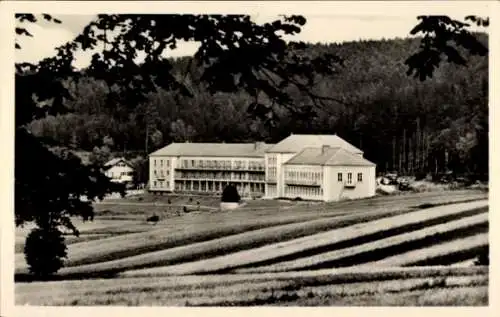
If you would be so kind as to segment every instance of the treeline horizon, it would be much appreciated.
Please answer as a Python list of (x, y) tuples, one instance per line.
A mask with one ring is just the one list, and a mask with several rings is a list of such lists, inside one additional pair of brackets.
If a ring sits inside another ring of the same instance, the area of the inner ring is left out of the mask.
[[(53, 140), (57, 144), (79, 151), (88, 151), (103, 160), (112, 153), (142, 153), (142, 157), (172, 142), (257, 142), (276, 143), (291, 134), (336, 134), (363, 150), (366, 158), (377, 164), (377, 171), (397, 171), (404, 174), (433, 173), (449, 170), (459, 173), (488, 175), (488, 58), (464, 54), (467, 58), (467, 66), (445, 63), (435, 70), (432, 78), (422, 81), (407, 75), (407, 68), (404, 62), (418, 47), (420, 39), (400, 38), (387, 40), (370, 40), (325, 44), (308, 44), (307, 52), (313, 56), (325, 53), (335, 54), (344, 60), (344, 64), (331, 79), (318, 76), (314, 80), (314, 93), (325, 97), (321, 104), (313, 104), (302, 91), (291, 91), (297, 104), (314, 110), (305, 115), (298, 115), (283, 107), (278, 111), (280, 120), (271, 125), (247, 111), (254, 100), (246, 92), (210, 94), (200, 80), (202, 71), (190, 57), (176, 57), (171, 60), (174, 76), (184, 79), (194, 97), (183, 96), (175, 92), (161, 89), (149, 95), (148, 101), (132, 109), (106, 98), (110, 89), (104, 82), (85, 76), (85, 70), (78, 82), (70, 81), (64, 82), (75, 99), (65, 101), (70, 113), (47, 117), (30, 123), (29, 128), (34, 135)], [(488, 44), (486, 34), (478, 34), (482, 42)]]

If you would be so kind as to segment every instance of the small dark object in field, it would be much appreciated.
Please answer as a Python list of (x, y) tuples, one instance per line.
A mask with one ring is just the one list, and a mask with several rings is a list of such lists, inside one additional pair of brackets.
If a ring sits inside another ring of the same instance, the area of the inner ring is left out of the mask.
[(185, 213), (189, 212), (186, 206), (183, 206), (183, 212)]
[(167, 202), (169, 204), (171, 204), (171, 200), (169, 198)]
[(143, 197), (138, 197), (137, 199), (138, 201), (142, 201), (143, 199)]
[(201, 202), (197, 201), (197, 205), (200, 205), (200, 203)]
[(153, 216), (147, 218), (147, 222), (152, 222), (156, 224), (159, 220), (159, 217), (157, 215), (153, 215)]
[(193, 200), (193, 198), (191, 196), (189, 199), (189, 202), (192, 202)]
[(294, 201), (300, 201), (304, 200), (300, 197), (296, 197), (295, 199), (294, 197)]

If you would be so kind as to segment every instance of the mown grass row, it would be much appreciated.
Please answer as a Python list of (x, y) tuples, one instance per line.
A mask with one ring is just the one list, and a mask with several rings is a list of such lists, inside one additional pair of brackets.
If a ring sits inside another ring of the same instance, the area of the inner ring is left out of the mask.
[(94, 273), (101, 272), (120, 271), (130, 269), (135, 269), (165, 265), (169, 265), (196, 260), (209, 258), (233, 252), (250, 249), (287, 240), (303, 237), (325, 231), (349, 226), (360, 222), (371, 221), (406, 213), (402, 211), (383, 214), (362, 214), (343, 216), (321, 219), (305, 222), (276, 226), (268, 228), (249, 231), (243, 233), (173, 248), (168, 248), (164, 250), (140, 254), (110, 261), (84, 265), (68, 267), (60, 271), (60, 275), (75, 274), (83, 274), (88, 271)]
[[(122, 258), (130, 257), (143, 254), (146, 258), (150, 257), (147, 253), (218, 238), (271, 227), (270, 236), (263, 232), (258, 233), (260, 237), (250, 240), (241, 241), (232, 247), (226, 244), (218, 246), (205, 252), (191, 253), (191, 258), (178, 259), (174, 258), (170, 261), (164, 261), (165, 264), (199, 258), (200, 259), (222, 254), (225, 252), (242, 250), (281, 240), (290, 239), (353, 224), (358, 217), (364, 217), (362, 221), (369, 221), (378, 219), (382, 217), (398, 215), (409, 211), (399, 208), (394, 211), (390, 209), (386, 211), (372, 211), (360, 212), (335, 222), (330, 221), (330, 219), (310, 220), (310, 216), (304, 215), (306, 220), (302, 217), (298, 218), (284, 214), (279, 218), (277, 214), (272, 219), (241, 222), (235, 223), (229, 222), (217, 223), (203, 222), (202, 226), (182, 224), (176, 222), (163, 226), (159, 229), (146, 232), (116, 236), (86, 243), (73, 245), (68, 248), (68, 259), (64, 265), (68, 267), (107, 262)], [(287, 232), (285, 227), (280, 227), (285, 230), (281, 235), (275, 235), (274, 226), (291, 224), (304, 221), (303, 227), (292, 226), (291, 232)], [(147, 260), (143, 260), (136, 260), (144, 263), (129, 267), (147, 267)], [(340, 216), (347, 213), (339, 210), (333, 216)], [(366, 217), (365, 213), (374, 213)]]
[(433, 245), (424, 249), (413, 250), (403, 253), (385, 258), (378, 261), (368, 262), (363, 265), (370, 266), (408, 266), (429, 265), (436, 262), (447, 264), (458, 262), (468, 259), (478, 254), (488, 248), (489, 242), (489, 237), (488, 233), (479, 233), (470, 237), (460, 238), (450, 241)]
[(243, 306), (275, 304), (284, 299), (317, 298), (332, 296), (341, 298), (368, 295), (376, 295), (380, 296), (402, 292), (439, 288), (476, 287), (488, 285), (488, 276), (481, 267), (474, 270), (455, 270), (450, 273), (448, 269), (434, 268), (426, 271), (384, 272), (379, 277), (376, 272), (357, 274), (329, 274), (321, 273), (314, 276), (310, 274), (305, 276), (284, 276), (252, 279), (248, 276), (230, 281), (224, 276), (211, 276), (219, 279), (214, 283), (194, 282), (184, 283), (185, 277), (175, 280), (165, 278), (153, 279), (121, 279), (100, 281), (64, 282), (53, 282), (46, 284), (43, 292), (37, 292), (28, 284), (16, 284), (16, 304), (57, 305), (176, 305), (216, 306), (235, 305)]
[(288, 257), (307, 252), (311, 250), (315, 251), (319, 249), (332, 246), (343, 247), (353, 246), (359, 243), (362, 236), (371, 237), (365, 242), (387, 236), (387, 231), (391, 235), (398, 234), (398, 228), (403, 228), (402, 232), (419, 229), (429, 225), (436, 224), (460, 218), (460, 214), (469, 215), (485, 205), (485, 202), (475, 202), (471, 203), (461, 204), (453, 206), (445, 206), (415, 211), (401, 215), (360, 223), (335, 230), (309, 235), (304, 237), (245, 250), (203, 260), (162, 267), (143, 269), (148, 272), (156, 272), (160, 274), (195, 274), (218, 273), (241, 267), (268, 263), (275, 260), (282, 260)]
[(277, 272), (281, 271), (302, 270), (309, 270), (338, 267), (350, 266), (365, 262), (369, 262), (386, 257), (407, 252), (413, 249), (418, 249), (446, 241), (456, 239), (456, 236), (473, 235), (479, 232), (487, 231), (488, 227), (488, 215), (485, 213), (468, 217), (404, 233), (357, 245), (355, 244), (351, 246), (343, 248), (330, 247), (328, 251), (317, 254), (299, 257), (295, 259), (286, 261), (278, 261), (274, 264), (235, 270), (240, 273)]

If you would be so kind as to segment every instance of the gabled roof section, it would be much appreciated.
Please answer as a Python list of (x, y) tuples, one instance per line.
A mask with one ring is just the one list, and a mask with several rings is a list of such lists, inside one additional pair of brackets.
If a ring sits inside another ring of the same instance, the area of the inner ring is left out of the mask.
[(375, 164), (367, 160), (358, 154), (355, 154), (339, 147), (333, 148), (328, 148), (324, 149), (315, 147), (317, 148), (306, 148), (288, 160), (284, 165), (309, 165), (332, 166), (375, 166)]
[(223, 157), (250, 157), (263, 158), (266, 150), (273, 146), (273, 144), (268, 144), (261, 142), (255, 143), (173, 143), (150, 154), (150, 156), (190, 156)]
[(111, 167), (119, 163), (119, 162), (123, 162), (129, 166), (131, 166), (131, 165), (126, 159), (122, 157), (117, 157), (119, 158), (114, 158), (104, 164), (105, 167)]
[(293, 134), (278, 143), (265, 152), (270, 153), (296, 153), (300, 151), (305, 148), (320, 148), (325, 145), (329, 146), (332, 148), (342, 148), (350, 152), (360, 154), (364, 154), (361, 150), (344, 140), (335, 134), (333, 135), (317, 135), (297, 134)]

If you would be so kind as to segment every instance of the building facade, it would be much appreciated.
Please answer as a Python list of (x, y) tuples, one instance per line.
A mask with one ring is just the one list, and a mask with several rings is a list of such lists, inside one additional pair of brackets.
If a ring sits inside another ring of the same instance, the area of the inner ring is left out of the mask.
[(262, 197), (265, 192), (265, 167), (264, 156), (265, 152), (271, 145), (260, 142), (252, 144), (196, 143), (173, 143), (155, 152), (150, 155), (150, 175), (149, 190), (159, 192), (208, 193), (221, 194), (225, 186), (229, 184), (234, 184), (241, 196), (246, 197)]
[(123, 158), (114, 158), (104, 164), (105, 171), (105, 175), (110, 178), (112, 182), (121, 183), (127, 183), (132, 181), (133, 177), (132, 175), (134, 170), (129, 162)]
[(310, 200), (332, 201), (370, 197), (375, 195), (375, 164), (363, 158), (363, 152), (337, 135), (314, 135), (292, 134), (266, 151), (266, 187), (265, 198), (298, 198)]
[(291, 135), (274, 145), (257, 142), (253, 144), (183, 143), (173, 143), (166, 147), (150, 154), (150, 190), (195, 193), (199, 192), (220, 194), (226, 184), (234, 184), (242, 197), (284, 198), (329, 201), (370, 197), (375, 195), (375, 164), (363, 158), (363, 152), (336, 135)]

